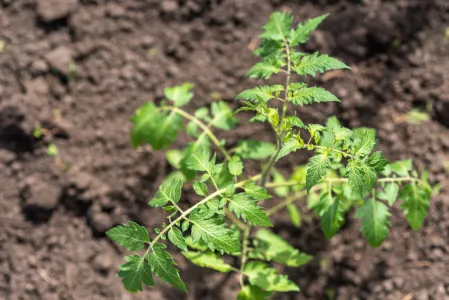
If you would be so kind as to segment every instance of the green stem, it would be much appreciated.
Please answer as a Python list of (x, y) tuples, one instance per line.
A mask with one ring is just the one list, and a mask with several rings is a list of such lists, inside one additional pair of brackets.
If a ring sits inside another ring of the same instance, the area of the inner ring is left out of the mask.
[(241, 263), (239, 273), (240, 271), (240, 284), (243, 289), (244, 283), (244, 269), (246, 264), (247, 258), (248, 245), (248, 241), (251, 229), (252, 228), (248, 226), (243, 232), (242, 246), (242, 250)]
[[(422, 180), (418, 178), (415, 178), (407, 176), (408, 177), (387, 177), (378, 179), (377, 182), (383, 183), (400, 182), (421, 182)], [(291, 181), (280, 182), (278, 183), (271, 182), (266, 184), (266, 188), (290, 187), (292, 186), (303, 185), (306, 183), (304, 182), (300, 182), (291, 180)], [(332, 182), (336, 182), (345, 183), (349, 181), (349, 179), (347, 178), (335, 178), (331, 177), (333, 178), (325, 178), (319, 183)]]
[(163, 106), (159, 108), (163, 110), (168, 110), (172, 111), (193, 122), (199, 126), (207, 135), (224, 156), (227, 161), (231, 160), (231, 157), (227, 150), (223, 147), (218, 139), (215, 135), (206, 124), (205, 124), (200, 120), (194, 116), (176, 107), (170, 106)]
[(278, 212), (287, 206), (301, 199), (308, 194), (306, 193), (308, 192), (303, 191), (287, 198), (283, 201), (274, 206), (268, 210), (266, 212), (268, 216), (271, 216)]

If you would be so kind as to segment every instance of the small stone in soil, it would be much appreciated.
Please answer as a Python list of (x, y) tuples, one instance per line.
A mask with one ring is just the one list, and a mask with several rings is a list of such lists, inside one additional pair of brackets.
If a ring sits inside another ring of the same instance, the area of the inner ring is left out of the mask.
[(45, 58), (48, 62), (52, 68), (64, 75), (67, 75), (69, 70), (70, 63), (72, 62), (72, 54), (70, 49), (66, 47), (62, 46), (61, 46), (57, 48), (48, 53), (45, 57)]
[(37, 0), (37, 13), (40, 19), (45, 22), (50, 22), (58, 20), (67, 17), (70, 13), (76, 9), (78, 4), (78, 0)]
[(34, 179), (32, 184), (28, 185), (29, 194), (25, 202), (25, 206), (30, 207), (35, 207), (43, 209), (50, 210), (55, 209), (58, 205), (61, 193), (60, 189), (56, 186), (51, 184), (36, 180), (35, 182)]

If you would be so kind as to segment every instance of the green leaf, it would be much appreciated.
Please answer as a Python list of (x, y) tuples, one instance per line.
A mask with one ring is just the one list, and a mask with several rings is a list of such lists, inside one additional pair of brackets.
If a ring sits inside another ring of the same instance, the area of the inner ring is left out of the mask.
[(271, 222), (267, 215), (260, 206), (257, 205), (258, 200), (252, 199), (248, 194), (244, 193), (239, 193), (232, 196), (229, 200), (229, 210), (234, 212), (238, 218), (242, 218), (245, 222), (249, 221), (251, 223), (256, 226), (272, 226)]
[(381, 245), (388, 235), (390, 223), (388, 217), (391, 215), (388, 210), (388, 207), (381, 202), (377, 201), (371, 198), (365, 201), (362, 207), (357, 209), (355, 217), (362, 220), (361, 232), (365, 237), (370, 245), (374, 247)]
[(130, 221), (127, 225), (123, 224), (115, 227), (107, 231), (106, 234), (110, 239), (118, 243), (125, 248), (130, 251), (139, 251), (143, 249), (146, 243), (150, 243), (150, 238), (146, 228), (134, 222)]
[(264, 263), (256, 261), (250, 261), (245, 267), (244, 272), (248, 275), (249, 281), (251, 284), (259, 287), (266, 291), (275, 291), (282, 292), (295, 291), (299, 291), (299, 288), (294, 282), (290, 281), (286, 275), (277, 274), (277, 270), (273, 268), (270, 268)]
[(222, 218), (216, 218), (205, 219), (203, 214), (196, 212), (191, 212), (189, 219), (193, 225), (191, 235), (194, 244), (200, 240), (203, 240), (208, 246), (212, 251), (218, 250), (222, 253), (234, 253), (240, 251), (240, 244), (239, 239), (236, 239), (232, 234), (232, 230), (226, 228), (226, 224)]
[(321, 227), (327, 239), (329, 239), (336, 234), (343, 224), (344, 222), (344, 210), (343, 206), (341, 202), (338, 198), (335, 198), (332, 203), (324, 213), (321, 217)]
[(148, 204), (152, 207), (161, 207), (165, 205), (170, 202), (174, 203), (178, 203), (180, 199), (181, 195), (181, 191), (183, 184), (183, 180), (178, 177), (171, 177), (164, 182), (159, 188), (155, 196)]
[(284, 90), (284, 87), (281, 85), (274, 85), (270, 86), (264, 85), (266, 86), (259, 86), (252, 89), (249, 89), (242, 92), (238, 95), (237, 95), (236, 99), (245, 100), (251, 101), (257, 103), (266, 103), (270, 100), (276, 97), (276, 96), (279, 92)]
[(270, 231), (263, 229), (259, 229), (256, 235), (257, 239), (262, 243), (257, 250), (261, 252), (264, 256), (267, 261), (272, 261), (280, 263), (292, 267), (299, 267), (303, 265), (308, 263), (313, 257), (302, 252), (295, 248), (286, 241), (277, 235)]
[(314, 52), (316, 53), (303, 56), (300, 61), (298, 65), (293, 67), (293, 71), (294, 71), (300, 75), (308, 75), (315, 76), (317, 71), (323, 73), (329, 70), (340, 69), (351, 69), (347, 65), (334, 58), (330, 57), (327, 55), (321, 55), (320, 56), (318, 52)]
[(258, 185), (254, 182), (250, 182), (244, 186), (245, 193), (246, 193), (252, 197), (257, 200), (263, 200), (271, 198), (271, 196), (266, 189)]
[(254, 54), (263, 58), (264, 58), (264, 60), (272, 62), (276, 62), (276, 66), (281, 66), (285, 65), (285, 60), (283, 56), (283, 43), (270, 39), (265, 39), (258, 45), (259, 46), (255, 49)]
[(373, 154), (367, 161), (367, 162), (371, 169), (372, 169), (377, 173), (378, 173), (382, 172), (389, 163), (383, 156), (380, 151), (374, 153)]
[(256, 64), (248, 71), (247, 76), (248, 78), (269, 79), (274, 74), (278, 74), (281, 70), (281, 69), (266, 62), (261, 62)]
[(299, 228), (301, 225), (301, 214), (299, 210), (296, 205), (292, 204), (290, 204), (286, 206), (287, 211), (291, 221), (294, 226)]
[(181, 116), (173, 112), (168, 113), (162, 112), (151, 103), (146, 103), (136, 110), (135, 114), (131, 119), (134, 125), (131, 132), (131, 142), (133, 147), (136, 148), (144, 143), (148, 143), (156, 150), (165, 148), (176, 139), (178, 133), (182, 128), (182, 121)]
[(304, 87), (294, 91), (293, 94), (288, 97), (288, 100), (292, 102), (293, 104), (302, 106), (307, 105), (314, 103), (329, 102), (340, 102), (340, 100), (334, 95), (328, 91), (322, 88), (318, 87)]
[(235, 153), (243, 159), (263, 160), (271, 156), (274, 152), (276, 148), (274, 144), (266, 142), (254, 140), (248, 139), (250, 140), (243, 140), (239, 141), (235, 149)]
[(391, 183), (387, 183), (383, 192), (379, 192), (377, 193), (377, 197), (382, 200), (386, 200), (390, 206), (394, 206), (393, 205), (398, 197), (399, 191), (399, 185), (393, 182)]
[(242, 287), (241, 291), (239, 292), (237, 296), (237, 300), (266, 300), (273, 293), (265, 291), (262, 289), (256, 286), (249, 285), (248, 287), (247, 285)]
[(240, 158), (240, 157), (234, 155), (229, 162), (228, 168), (229, 166), (229, 172), (233, 175), (237, 176), (242, 174), (243, 168), (243, 164)]
[(274, 40), (280, 40), (278, 41), (285, 40), (289, 32), (292, 22), (292, 17), (289, 13), (279, 12), (274, 12), (270, 15), (268, 23), (263, 26), (265, 32), (259, 37)]
[(210, 122), (211, 125), (219, 129), (226, 130), (232, 129), (234, 126), (238, 124), (238, 120), (235, 117), (233, 112), (225, 101), (219, 101), (217, 102), (213, 102), (211, 106), (211, 109), (213, 117), (211, 121)]
[(330, 161), (327, 155), (323, 153), (324, 154), (319, 154), (314, 156), (309, 160), (307, 172), (306, 177), (306, 188), (309, 193), (310, 189), (315, 185), (325, 176), (327, 171), (330, 167)]
[(396, 161), (390, 164), (390, 168), (392, 172), (399, 176), (400, 176), (404, 177), (409, 176), (409, 172), (412, 171), (413, 165), (412, 160), (409, 159), (407, 160)]
[(305, 43), (308, 41), (308, 37), (329, 14), (326, 14), (312, 19), (310, 19), (304, 24), (299, 23), (296, 30), (291, 30), (289, 36), (290, 45), (293, 47), (299, 44), (300, 43)]
[(182, 252), (183, 255), (194, 264), (200, 267), (212, 269), (224, 273), (233, 271), (234, 269), (232, 266), (224, 262), (224, 260), (216, 254), (212, 252), (200, 252), (190, 251), (188, 252)]
[(370, 192), (376, 185), (377, 180), (377, 176), (376, 172), (367, 165), (360, 161), (351, 159), (348, 163), (346, 168), (348, 176), (348, 181), (349, 185), (353, 190), (353, 191), (361, 196), (363, 196), (365, 192)]
[(352, 131), (349, 129), (344, 127), (338, 126), (333, 126), (331, 129), (331, 131), (333, 135), (333, 142), (335, 143), (341, 141), (345, 141), (351, 137), (352, 135)]
[[(278, 171), (274, 169), (273, 169), (272, 173), (273, 177), (273, 183), (276, 184), (281, 184), (287, 182), (286, 178)], [(274, 190), (275, 194), (280, 197), (286, 197), (290, 190), (291, 189), (287, 186), (282, 186), (284, 187), (280, 187), (274, 188)]]
[(147, 264), (144, 257), (137, 255), (132, 255), (128, 256), (125, 256), (124, 259), (127, 262), (119, 266), (118, 277), (122, 278), (122, 283), (125, 289), (131, 293), (135, 293), (138, 291), (143, 291), (142, 282), (146, 285), (155, 286), (155, 283), (152, 274), (150, 265)]
[(181, 160), (182, 162), (183, 155), (182, 151), (174, 149), (171, 149), (167, 151), (166, 150), (165, 155), (166, 159), (173, 168), (180, 169), (181, 167)]
[(182, 291), (187, 292), (187, 288), (181, 279), (179, 275), (179, 271), (174, 267), (176, 264), (170, 254), (166, 250), (166, 246), (160, 243), (156, 243), (152, 248), (152, 252), (148, 255), (148, 259), (153, 271), (155, 275), (159, 276), (163, 282), (168, 282), (174, 287)]
[(293, 137), (285, 143), (283, 145), (277, 156), (276, 161), (277, 161), (285, 156), (300, 149), (304, 146), (304, 144), (297, 140), (296, 137)]
[(431, 195), (431, 191), (429, 190), (423, 189), (418, 186), (414, 186), (413, 184), (407, 184), (403, 189), (399, 198), (403, 200), (401, 207), (403, 210), (407, 220), (413, 230), (417, 231), (421, 228), (425, 218), (427, 216), (429, 207), (429, 203)]
[(164, 89), (164, 93), (166, 98), (171, 101), (174, 102), (175, 106), (180, 107), (181, 107), (185, 105), (190, 102), (193, 97), (193, 93), (191, 91), (193, 84), (189, 83), (183, 83), (185, 84)]
[(193, 188), (195, 192), (195, 193), (201, 196), (206, 196), (208, 192), (207, 185), (201, 182), (196, 181), (195, 180), (193, 184)]
[(186, 160), (186, 165), (189, 169), (197, 171), (205, 171), (209, 170), (209, 167), (210, 153), (208, 149), (202, 148), (195, 152), (189, 154), (189, 156)]
[(179, 248), (184, 251), (187, 251), (187, 246), (183, 236), (180, 230), (176, 227), (172, 227), (169, 231), (168, 233), (168, 237), (169, 241)]
[(362, 157), (368, 155), (372, 152), (376, 144), (375, 137), (376, 133), (374, 129), (363, 129), (361, 136), (361, 137), (356, 140), (353, 147), (353, 152), (355, 156)]

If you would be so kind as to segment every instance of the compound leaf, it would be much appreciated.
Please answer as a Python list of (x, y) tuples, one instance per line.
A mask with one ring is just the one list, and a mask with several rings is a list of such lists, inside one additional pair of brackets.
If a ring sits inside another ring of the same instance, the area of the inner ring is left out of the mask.
[(110, 239), (118, 243), (125, 248), (130, 251), (139, 251), (143, 249), (146, 243), (150, 243), (150, 238), (146, 228), (134, 222), (131, 221), (126, 224), (119, 225), (107, 231), (106, 234)]
[(374, 247), (381, 245), (388, 235), (390, 223), (388, 217), (391, 215), (388, 210), (388, 207), (381, 202), (377, 201), (371, 198), (364, 201), (366, 202), (361, 207), (357, 209), (355, 217), (362, 220), (361, 232), (365, 237), (370, 245)]
[(161, 207), (167, 204), (168, 202), (177, 203), (179, 202), (181, 195), (181, 191), (183, 184), (183, 180), (179, 177), (170, 177), (160, 186), (156, 195), (148, 204), (152, 207)]
[(316, 155), (309, 160), (307, 172), (306, 177), (306, 188), (308, 192), (309, 192), (311, 188), (321, 180), (323, 176), (325, 176), (327, 171), (330, 166), (330, 161), (327, 155), (323, 153), (324, 154), (320, 154)]
[(255, 200), (245, 193), (239, 193), (232, 196), (229, 200), (229, 210), (234, 212), (238, 218), (242, 218), (246, 222), (248, 221), (254, 225), (263, 226), (272, 226), (271, 222), (267, 215), (260, 206), (257, 205), (258, 200)]
[(193, 84), (189, 83), (184, 83), (184, 84), (164, 89), (164, 93), (166, 98), (171, 101), (174, 102), (175, 106), (180, 107), (184, 106), (185, 105), (190, 102), (193, 97), (193, 93), (191, 91)]
[(131, 255), (123, 257), (126, 262), (119, 267), (118, 277), (122, 278), (122, 283), (125, 289), (131, 293), (135, 293), (138, 291), (143, 291), (142, 282), (147, 285), (151, 286), (155, 286), (155, 283), (152, 274), (151, 266), (145, 261), (145, 258), (138, 255)]
[(232, 266), (228, 264), (220, 257), (216, 254), (212, 252), (202, 252), (190, 251), (188, 252), (182, 252), (183, 255), (194, 264), (201, 267), (212, 269), (221, 272), (230, 272), (234, 270)]
[(300, 75), (308, 75), (315, 76), (317, 71), (323, 73), (329, 70), (340, 69), (351, 69), (347, 65), (334, 58), (330, 57), (327, 55), (320, 55), (317, 51), (313, 54), (305, 55), (301, 59), (298, 65), (293, 68), (294, 71)]
[(152, 246), (152, 252), (148, 255), (148, 259), (153, 271), (155, 275), (159, 276), (163, 281), (169, 283), (176, 288), (182, 291), (187, 292), (187, 288), (181, 279), (179, 275), (179, 271), (174, 267), (176, 264), (170, 254), (166, 250), (166, 245), (159, 243)]

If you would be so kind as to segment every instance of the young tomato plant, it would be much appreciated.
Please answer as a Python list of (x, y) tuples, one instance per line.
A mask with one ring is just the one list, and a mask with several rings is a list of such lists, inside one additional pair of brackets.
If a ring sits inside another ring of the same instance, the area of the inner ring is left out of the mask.
[[(165, 89), (165, 99), (160, 106), (148, 102), (137, 110), (132, 120), (134, 124), (131, 135), (133, 147), (148, 143), (155, 150), (168, 148), (183, 128), (193, 138), (184, 150), (171, 149), (166, 152), (167, 160), (176, 170), (168, 176), (148, 206), (162, 208), (168, 214), (166, 222), (150, 234), (145, 227), (133, 222), (110, 229), (106, 235), (134, 254), (125, 257), (118, 273), (126, 290), (134, 293), (143, 290), (143, 285), (155, 286), (154, 276), (182, 291), (188, 291), (165, 244), (170, 243), (180, 249), (185, 257), (196, 265), (222, 272), (237, 272), (240, 279), (241, 289), (237, 299), (263, 299), (277, 292), (299, 291), (299, 287), (285, 275), (280, 274), (270, 263), (284, 264), (289, 267), (298, 267), (310, 261), (312, 257), (300, 251), (269, 229), (273, 225), (269, 217), (282, 210), (287, 210), (295, 226), (300, 226), (300, 215), (296, 200), (307, 197), (309, 206), (321, 219), (321, 226), (325, 236), (330, 239), (344, 225), (346, 213), (355, 210), (355, 217), (361, 220), (361, 232), (371, 246), (377, 247), (387, 238), (390, 225), (390, 208), (399, 198), (406, 220), (415, 231), (421, 227), (428, 210), (431, 190), (426, 174), (419, 175), (414, 171), (410, 160), (389, 163), (380, 152), (373, 152), (376, 144), (375, 130), (366, 128), (352, 130), (341, 126), (335, 118), (330, 118), (325, 125), (306, 124), (295, 114), (288, 114), (297, 106), (303, 106), (321, 102), (340, 101), (336, 96), (322, 88), (293, 80), (293, 75), (311, 76), (335, 69), (350, 69), (347, 65), (327, 55), (316, 53), (304, 53), (296, 50), (326, 17), (325, 15), (300, 23), (292, 30), (292, 17), (289, 13), (276, 12), (271, 15), (260, 37), (262, 41), (254, 53), (262, 59), (248, 71), (248, 78), (268, 79), (277, 74), (284, 79), (283, 84), (263, 85), (242, 92), (237, 97), (243, 103), (235, 113), (224, 101), (214, 101), (209, 108), (203, 106), (191, 114), (182, 108), (194, 98), (189, 83)], [(250, 111), (256, 113), (251, 122), (266, 122), (275, 135), (276, 144), (253, 140), (242, 140), (229, 151), (225, 140), (219, 140), (212, 130), (229, 130), (238, 125), (235, 114), (241, 111)], [(299, 150), (313, 152), (307, 166), (298, 166), (288, 180), (273, 168), (276, 162), (291, 153)], [(180, 203), (183, 185), (189, 181), (198, 197), (194, 204)], [(244, 160), (264, 160), (260, 174), (248, 174), (244, 170)], [(272, 198), (272, 193), (284, 200), (265, 211), (263, 205), (265, 200)]]

